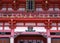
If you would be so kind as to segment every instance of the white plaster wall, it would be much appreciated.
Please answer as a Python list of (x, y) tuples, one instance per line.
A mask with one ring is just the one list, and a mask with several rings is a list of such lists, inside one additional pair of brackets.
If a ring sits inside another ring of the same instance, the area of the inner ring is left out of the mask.
[(59, 11), (60, 9), (59, 8), (55, 8), (56, 11)]
[[(49, 11), (53, 11), (53, 9), (54, 8), (49, 8), (48, 12)], [(57, 11), (59, 11), (59, 8), (55, 8), (54, 10)]]
[[(13, 31), (18, 32), (26, 32), (24, 31), (29, 29), (26, 27), (18, 27)], [(32, 29), (37, 31), (35, 32), (46, 32), (46, 29), (43, 27), (35, 27)]]
[(5, 23), (5, 25), (8, 25), (8, 26), (5, 26), (4, 29), (5, 30), (12, 30), (8, 27), (10, 24), (9, 23)]
[(19, 8), (18, 11), (25, 11), (25, 8)]
[(25, 23), (25, 25), (29, 26), (32, 25), (30, 26), (35, 26), (37, 24), (33, 23)]
[[(4, 30), (12, 30), (8, 27), (4, 27)], [(3, 30), (3, 27), (0, 27), (0, 30)]]
[(1, 30), (4, 28), (0, 27), (0, 31)]
[[(33, 30), (35, 30), (35, 32), (46, 32), (46, 29), (43, 27), (33, 27)], [(29, 29), (26, 27), (17, 27), (15, 30), (15, 32), (25, 32), (25, 30)], [(57, 28), (56, 27), (52, 27), (51, 30), (57, 30)], [(60, 27), (59, 28), (60, 30)]]
[(43, 27), (34, 27), (33, 31), (34, 30), (36, 30), (36, 32), (46, 32), (46, 29)]
[(12, 30), (8, 27), (4, 27), (4, 30)]
[(15, 25), (19, 25), (23, 26), (25, 24), (23, 23), (18, 23)]
[(6, 9), (7, 8), (2, 8), (2, 11), (5, 11)]
[(13, 11), (13, 9), (12, 8), (8, 8), (9, 11)]
[[(5, 30), (12, 30), (6, 25), (9, 25), (9, 23), (5, 23), (6, 26), (4, 26), (4, 31)], [(2, 30), (3, 29), (2, 25), (3, 27), (3, 23), (0, 23), (0, 30)]]
[[(15, 27), (17, 28), (13, 31), (18, 32), (25, 32), (25, 30), (29, 29), (26, 27)], [(43, 27), (35, 27), (32, 29), (37, 31), (35, 32), (46, 32), (46, 29)], [(4, 27), (4, 29), (5, 30), (12, 30), (8, 27)], [(56, 27), (52, 27), (51, 30), (56, 30), (58, 29)], [(1, 31), (3, 28), (1, 27), (0, 28)], [(59, 31), (60, 29), (60, 27), (58, 27)]]
[(52, 26), (56, 26), (56, 23), (52, 23)]
[(51, 30), (57, 30), (57, 27), (52, 27)]
[(58, 30), (60, 30), (60, 27), (58, 27)]
[(27, 27), (15, 27), (17, 28), (13, 31), (18, 32), (25, 32), (26, 29), (27, 31)]
[(36, 8), (36, 11), (43, 11), (43, 9), (41, 8)]
[(37, 23), (38, 26), (45, 26), (45, 24), (43, 23)]
[(5, 23), (5, 25), (9, 25), (9, 23)]
[(53, 8), (49, 8), (48, 12), (49, 11), (53, 11)]

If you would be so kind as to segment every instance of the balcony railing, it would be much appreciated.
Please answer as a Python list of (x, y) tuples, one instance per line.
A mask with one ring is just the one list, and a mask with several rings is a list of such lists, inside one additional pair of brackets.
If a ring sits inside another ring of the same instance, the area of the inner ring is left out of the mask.
[(60, 18), (60, 11), (44, 11), (36, 12), (38, 11), (31, 12), (27, 12), (15, 11), (5, 11), (7, 12), (4, 11), (0, 11), (0, 18)]

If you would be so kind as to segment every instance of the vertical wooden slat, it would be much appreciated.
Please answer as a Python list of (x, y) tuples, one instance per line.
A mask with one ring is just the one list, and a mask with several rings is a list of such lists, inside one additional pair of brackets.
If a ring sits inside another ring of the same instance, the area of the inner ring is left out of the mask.
[(52, 43), (60, 43), (60, 39), (52, 39)]
[(10, 42), (9, 38), (0, 38), (0, 43), (10, 43)]
[(0, 38), (0, 43), (2, 43), (2, 40)]

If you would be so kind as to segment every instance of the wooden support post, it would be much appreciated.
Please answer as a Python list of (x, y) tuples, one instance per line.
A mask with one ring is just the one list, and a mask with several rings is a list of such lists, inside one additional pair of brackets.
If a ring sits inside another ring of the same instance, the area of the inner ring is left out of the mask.
[(47, 29), (47, 43), (51, 43), (50, 31), (50, 29)]
[(14, 43), (14, 28), (13, 23), (13, 19), (11, 19), (11, 26), (12, 24), (11, 28), (11, 32), (10, 43)]
[(14, 29), (11, 29), (11, 32), (10, 43), (14, 43)]
[(4, 22), (2, 28), (3, 26), (3, 30), (2, 30), (4, 33), (4, 28), (5, 24)]
[(56, 23), (57, 30), (58, 32), (58, 23)]

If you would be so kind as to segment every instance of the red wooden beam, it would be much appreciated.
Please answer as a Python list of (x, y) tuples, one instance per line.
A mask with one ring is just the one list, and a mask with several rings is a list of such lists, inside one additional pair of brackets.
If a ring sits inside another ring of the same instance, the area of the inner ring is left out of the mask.
[(46, 32), (15, 32), (15, 36), (16, 35), (28, 34), (40, 35), (46, 35)]
[(49, 20), (50, 19), (50, 22), (53, 22), (51, 23), (55, 22), (55, 23), (60, 21), (60, 18), (4, 18), (0, 18), (0, 22), (8, 22), (12, 20), (10, 19), (12, 19), (17, 22), (43, 22), (44, 24), (44, 22)]
[(50, 37), (60, 38), (60, 35), (51, 35)]
[(5, 31), (1, 30), (0, 31), (1, 32), (11, 32), (11, 30), (3, 30)]
[(60, 32), (60, 30), (50, 30), (50, 32)]
[(11, 35), (0, 35), (0, 37), (11, 37)]

